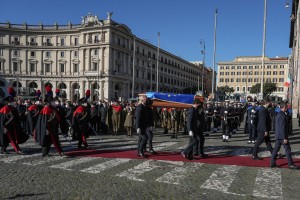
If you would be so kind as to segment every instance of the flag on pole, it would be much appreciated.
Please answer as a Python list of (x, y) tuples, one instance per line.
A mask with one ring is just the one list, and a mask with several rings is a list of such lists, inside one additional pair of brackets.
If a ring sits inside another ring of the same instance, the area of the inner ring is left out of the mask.
[(291, 83), (291, 79), (290, 74), (289, 72), (287, 80), (284, 82), (284, 86), (289, 87)]

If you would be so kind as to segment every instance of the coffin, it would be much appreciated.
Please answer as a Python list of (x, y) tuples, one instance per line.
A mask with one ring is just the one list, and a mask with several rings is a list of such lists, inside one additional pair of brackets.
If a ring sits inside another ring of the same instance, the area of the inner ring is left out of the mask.
[(175, 108), (188, 108), (192, 107), (194, 99), (198, 99), (202, 102), (206, 101), (205, 100), (205, 98), (201, 96), (197, 95), (185, 94), (163, 93), (149, 92), (146, 93), (147, 98), (151, 99), (153, 102), (152, 106), (155, 107)]

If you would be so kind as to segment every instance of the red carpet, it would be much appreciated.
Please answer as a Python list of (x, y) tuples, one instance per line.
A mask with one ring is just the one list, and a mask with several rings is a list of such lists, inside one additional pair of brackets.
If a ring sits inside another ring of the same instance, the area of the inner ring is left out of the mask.
[[(93, 157), (114, 158), (118, 158), (141, 159), (163, 160), (174, 161), (195, 162), (211, 164), (230, 165), (244, 166), (253, 167), (270, 167), (270, 158), (265, 158), (262, 160), (252, 160), (252, 158), (248, 156), (225, 156), (211, 155), (207, 158), (199, 158), (191, 161), (186, 159), (178, 152), (159, 152), (155, 155), (145, 154), (149, 156), (146, 158), (142, 158), (137, 156), (136, 150), (124, 151), (116, 151), (94, 150), (80, 150), (76, 151), (72, 151), (67, 153), (68, 156), (86, 156)], [(286, 158), (276, 160), (277, 165), (282, 168), (287, 168), (288, 166)], [(295, 164), (300, 164), (300, 159), (293, 159)]]

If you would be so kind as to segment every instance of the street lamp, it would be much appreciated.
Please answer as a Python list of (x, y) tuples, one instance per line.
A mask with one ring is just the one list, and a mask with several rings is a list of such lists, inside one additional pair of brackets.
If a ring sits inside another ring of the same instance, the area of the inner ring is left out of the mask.
[(205, 55), (206, 51), (205, 46), (205, 42), (202, 38), (200, 41), (200, 47), (204, 48), (203, 49), (202, 51), (201, 49), (201, 54), (203, 55), (202, 66), (203, 64), (202, 69), (202, 77), (201, 84), (202, 94), (204, 94), (204, 84), (203, 86), (204, 82), (204, 75), (205, 59)]
[(263, 91), (264, 75), (264, 70), (265, 58), (265, 54), (266, 38), (266, 25), (267, 9), (267, 0), (265, 0), (264, 3), (264, 18), (263, 35), (263, 40), (262, 57), (262, 63), (261, 76), (261, 80), (260, 95), (260, 99), (263, 100)]
[(148, 63), (149, 62), (151, 77), (150, 75), (150, 93), (152, 90), (152, 64), (151, 55), (148, 59)]

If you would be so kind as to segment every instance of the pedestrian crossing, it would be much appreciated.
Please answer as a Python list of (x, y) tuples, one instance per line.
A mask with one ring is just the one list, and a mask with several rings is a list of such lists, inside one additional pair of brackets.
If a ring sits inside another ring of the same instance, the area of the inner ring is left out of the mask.
[[(24, 165), (37, 167), (38, 166), (59, 170), (75, 171), (83, 173), (99, 175), (104, 174), (109, 170), (113, 172), (116, 167), (120, 167), (121, 171), (117, 171), (112, 176), (124, 179), (130, 181), (145, 182), (149, 181), (144, 174), (148, 174), (156, 183), (175, 185), (179, 185), (189, 177), (194, 174), (204, 173), (204, 167), (208, 164), (200, 163), (194, 163), (178, 161), (141, 160), (136, 160), (121, 158), (77, 157), (72, 158), (57, 156), (43, 157), (39, 154), (34, 154), (32, 155), (9, 155), (0, 159), (0, 162), (10, 164)], [(241, 194), (232, 192), (231, 187), (236, 178), (239, 178), (237, 175), (243, 168), (244, 170), (248, 167), (236, 166), (225, 166), (217, 166), (210, 172), (211, 174), (207, 179), (199, 183), (200, 189), (218, 192), (238, 196), (251, 196), (259, 198), (279, 199), (283, 198), (282, 175), (282, 169), (258, 168), (251, 169), (252, 173), (256, 173), (256, 177), (252, 185), (241, 185), (240, 187), (253, 187), (253, 194)], [(160, 173), (151, 175), (151, 172), (163, 168), (165, 169)], [(134, 162), (135, 166), (131, 166)]]

